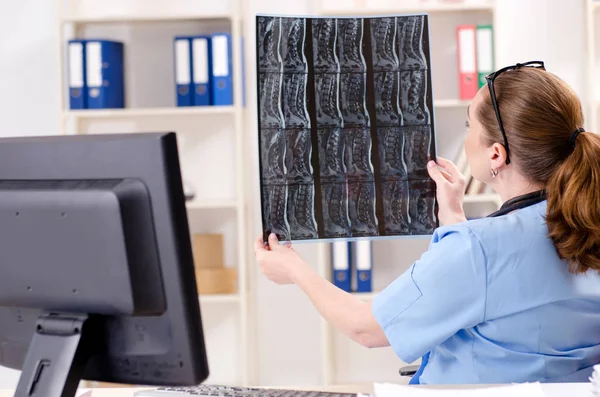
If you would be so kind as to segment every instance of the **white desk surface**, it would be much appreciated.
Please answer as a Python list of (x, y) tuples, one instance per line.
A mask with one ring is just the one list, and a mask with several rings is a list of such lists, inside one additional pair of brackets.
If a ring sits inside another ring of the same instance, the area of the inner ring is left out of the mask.
[[(560, 384), (541, 384), (547, 397), (591, 397), (591, 384), (587, 383), (564, 383)], [(372, 392), (372, 385), (361, 385), (359, 386), (336, 386), (330, 387), (322, 386), (308, 387), (304, 386), (300, 387), (284, 387), (288, 389), (312, 390), (356, 393), (363, 393), (367, 394)], [(143, 390), (148, 388), (100, 388), (92, 390), (91, 394), (84, 394), (84, 397), (132, 397), (136, 391)], [(474, 388), (479, 388), (486, 387), (486, 385), (441, 385), (439, 386), (427, 386), (439, 389)], [(0, 390), (0, 397), (13, 397), (14, 390)]]

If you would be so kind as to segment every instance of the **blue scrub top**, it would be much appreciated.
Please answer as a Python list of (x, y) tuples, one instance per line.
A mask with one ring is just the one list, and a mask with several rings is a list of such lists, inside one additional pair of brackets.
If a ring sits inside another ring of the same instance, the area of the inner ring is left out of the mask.
[(423, 365), (411, 383), (432, 384), (472, 383), (548, 382), (587, 381), (594, 364), (600, 363), (600, 276), (592, 271), (580, 276), (569, 273), (567, 263), (559, 259), (551, 240), (547, 236), (548, 230), (544, 219), (547, 205), (546, 201), (500, 217), (479, 219), (438, 228), (434, 234), (429, 250), (402, 275), (376, 296), (373, 302), (373, 312), (397, 355), (407, 364), (423, 357)]

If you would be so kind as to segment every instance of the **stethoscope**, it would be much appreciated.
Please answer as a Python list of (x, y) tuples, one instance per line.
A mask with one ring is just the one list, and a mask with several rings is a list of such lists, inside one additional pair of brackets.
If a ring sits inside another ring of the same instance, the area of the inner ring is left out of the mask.
[(500, 208), (500, 209), (487, 216), (489, 217), (496, 217), (500, 216), (505, 215), (516, 210), (531, 206), (546, 200), (546, 195), (545, 190), (540, 190), (538, 191), (532, 192), (524, 195), (518, 196), (506, 201)]

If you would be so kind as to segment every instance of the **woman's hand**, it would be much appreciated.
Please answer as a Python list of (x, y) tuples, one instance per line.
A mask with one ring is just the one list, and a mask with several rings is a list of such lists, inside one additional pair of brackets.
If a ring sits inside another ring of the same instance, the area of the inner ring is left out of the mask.
[[(439, 206), (439, 212), (438, 214), (441, 225), (447, 225), (459, 223), (467, 220), (463, 208), (464, 193), (466, 185), (466, 179), (452, 162), (443, 158), (437, 157), (437, 165), (434, 161), (430, 161), (427, 168), (430, 176), (436, 183), (436, 194)], [(443, 170), (437, 167), (443, 167)]]
[(278, 284), (294, 284), (294, 280), (295, 272), (301, 271), (304, 266), (308, 266), (290, 245), (289, 246), (280, 244), (275, 234), (270, 234), (267, 247), (263, 242), (262, 236), (259, 236), (255, 243), (255, 255), (261, 271), (268, 279)]

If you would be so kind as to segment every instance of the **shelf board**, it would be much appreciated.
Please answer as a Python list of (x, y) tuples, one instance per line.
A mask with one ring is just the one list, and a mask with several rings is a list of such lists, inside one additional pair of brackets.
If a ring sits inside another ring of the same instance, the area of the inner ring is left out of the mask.
[(350, 9), (340, 9), (320, 10), (319, 13), (322, 16), (379, 16), (418, 13), (431, 13), (452, 12), (475, 11), (488, 11), (492, 12), (494, 9), (494, 4), (437, 4), (435, 5), (429, 5), (386, 8), (374, 8), (358, 7)]
[(79, 119), (107, 119), (130, 118), (155, 117), (168, 117), (191, 116), (226, 115), (232, 114), (236, 111), (236, 106), (195, 106), (193, 107), (175, 107), (153, 108), (135, 108), (113, 109), (103, 109), (69, 110), (64, 112), (64, 116), (68, 118), (71, 117)]
[(434, 100), (434, 107), (441, 108), (447, 108), (462, 107), (466, 108), (472, 102), (470, 101), (461, 100), (453, 99), (440, 99), (438, 100)]
[(203, 294), (199, 295), (199, 299), (200, 303), (240, 303), (240, 295), (236, 293), (237, 294)]
[(213, 209), (235, 209), (238, 207), (238, 203), (234, 200), (192, 200), (185, 203), (188, 210)]
[(376, 292), (353, 292), (352, 295), (361, 299), (361, 300), (368, 301), (372, 300), (378, 293), (378, 291), (374, 291)]
[(178, 21), (209, 20), (214, 20), (233, 19), (233, 15), (230, 13), (201, 13), (199, 14), (189, 14), (155, 15), (151, 14), (145, 15), (138, 14), (126, 15), (95, 15), (91, 16), (83, 15), (63, 15), (59, 20), (63, 23), (78, 23), (82, 24), (87, 23), (115, 23), (138, 22), (155, 22)]
[(498, 204), (501, 200), (499, 196), (496, 194), (490, 193), (492, 194), (465, 195), (464, 200), (464, 204), (479, 203), (487, 203)]

